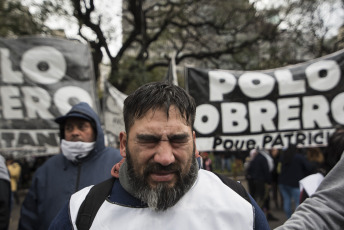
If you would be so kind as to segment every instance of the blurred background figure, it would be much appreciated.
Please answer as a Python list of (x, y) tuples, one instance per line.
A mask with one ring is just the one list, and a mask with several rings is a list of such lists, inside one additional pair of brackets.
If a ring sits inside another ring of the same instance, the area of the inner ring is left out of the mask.
[(270, 154), (270, 155), (273, 160), (274, 164), (273, 170), (271, 172), (271, 183), (272, 199), (274, 203), (275, 207), (275, 208), (279, 209), (280, 208), (279, 199), (278, 180), (278, 175), (277, 168), (279, 160), (280, 154), (280, 150), (275, 148), (273, 148), (269, 150)]
[(261, 150), (256, 149), (252, 150), (251, 149), (249, 162), (246, 163), (246, 177), (248, 181), (249, 191), (250, 193), (264, 212), (268, 220), (272, 221), (279, 220), (273, 216), (270, 212), (270, 191), (272, 179), (271, 174), (274, 166), (272, 157), (270, 155), (266, 150)]
[(323, 153), (317, 148), (309, 149), (306, 156), (311, 155), (311, 159), (315, 159), (314, 161), (317, 167), (314, 173), (304, 178), (300, 182), (300, 188), (301, 192), (300, 199), (300, 204), (302, 202), (313, 194), (314, 194), (320, 184), (324, 178), (328, 173), (337, 163), (340, 159), (344, 150), (344, 128), (337, 128), (335, 132), (331, 136), (328, 141), (328, 144)]
[(5, 161), (4, 157), (0, 154), (0, 229), (3, 230), (7, 230), (9, 225), (11, 206), (11, 193), (10, 178), (9, 174)]
[(203, 169), (210, 171), (213, 171), (212, 162), (211, 158), (209, 157), (209, 153), (207, 152), (201, 152), (200, 154), (202, 158), (203, 162)]
[(323, 153), (320, 148), (314, 147), (316, 148), (309, 148), (306, 150), (306, 154), (307, 158), (314, 166), (313, 171), (314, 169), (314, 173), (318, 171), (321, 167), (324, 162), (324, 157)]
[(19, 163), (15, 161), (14, 160), (12, 156), (11, 156), (7, 159), (6, 163), (8, 170), (10, 174), (10, 178), (11, 188), (12, 193), (15, 203), (15, 204), (19, 205), (20, 203), (20, 201), (18, 193), (18, 184), (20, 179), (21, 173), (21, 167)]
[(280, 159), (280, 172), (278, 182), (279, 187), (283, 200), (283, 209), (288, 219), (293, 213), (292, 205), (294, 201), (294, 210), (299, 204), (300, 191), (299, 186), (299, 181), (310, 174), (313, 170), (313, 166), (307, 159), (304, 154), (300, 153), (295, 144), (291, 144), (286, 150), (282, 152)]

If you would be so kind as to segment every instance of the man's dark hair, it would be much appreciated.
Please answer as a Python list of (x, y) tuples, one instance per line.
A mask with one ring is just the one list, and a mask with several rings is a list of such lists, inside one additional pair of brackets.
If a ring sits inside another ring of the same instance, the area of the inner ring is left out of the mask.
[(154, 82), (143, 85), (139, 88), (133, 93), (126, 98), (124, 102), (124, 109), (123, 113), (125, 125), (125, 129), (128, 134), (130, 128), (134, 123), (135, 120), (143, 117), (148, 111), (152, 109), (153, 111), (159, 109), (164, 108), (166, 111), (167, 119), (169, 116), (169, 110), (172, 105), (176, 107), (179, 111), (181, 115), (185, 120), (187, 125), (190, 125), (192, 129), (194, 123), (196, 110), (196, 105), (194, 99), (182, 88), (178, 86), (171, 84), (167, 82)]

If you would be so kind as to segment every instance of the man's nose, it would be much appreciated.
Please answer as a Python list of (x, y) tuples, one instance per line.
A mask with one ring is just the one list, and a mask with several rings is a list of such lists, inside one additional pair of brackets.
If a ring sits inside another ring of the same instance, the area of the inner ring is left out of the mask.
[(72, 127), (71, 134), (74, 136), (76, 136), (80, 135), (80, 130), (76, 127)]
[(174, 157), (173, 149), (169, 141), (162, 141), (164, 140), (160, 141), (155, 153), (154, 157), (154, 161), (164, 166), (167, 166), (175, 162), (175, 155)]

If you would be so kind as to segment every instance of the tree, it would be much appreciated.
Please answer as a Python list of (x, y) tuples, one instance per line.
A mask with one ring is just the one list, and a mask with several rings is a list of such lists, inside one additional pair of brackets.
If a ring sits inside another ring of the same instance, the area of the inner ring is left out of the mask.
[[(270, 23), (266, 22), (262, 16), (256, 16), (254, 5), (246, 1), (204, 0), (195, 1), (189, 0), (178, 0), (152, 1), (131, 0), (123, 2), (123, 44), (118, 53), (114, 56), (110, 52), (105, 34), (101, 27), (100, 20), (95, 21), (92, 17), (95, 7), (93, 0), (87, 1), (72, 0), (74, 10), (74, 15), (79, 21), (80, 25), (87, 25), (97, 36), (96, 46), (104, 48), (111, 62), (111, 72), (110, 81), (119, 89), (124, 91), (137, 74), (130, 74), (120, 66), (125, 64), (130, 71), (140, 70), (141, 75), (145, 76), (156, 68), (168, 66), (171, 52), (176, 52), (176, 65), (197, 60), (203, 66), (221, 67), (221, 63), (228, 61), (228, 55), (240, 53), (242, 49), (248, 49), (256, 43), (269, 37), (274, 37), (277, 28)], [(269, 31), (265, 30), (266, 26), (269, 26)]]
[(14, 37), (24, 35), (31, 35), (36, 34), (47, 33), (48, 29), (42, 24), (44, 23), (39, 22), (38, 17), (30, 13), (28, 7), (22, 5), (19, 0), (2, 0), (0, 3), (0, 22), (1, 20), (0, 29), (0, 37)]
[[(296, 63), (324, 55), (337, 50), (335, 35), (330, 35), (321, 10), (325, 5), (330, 6), (328, 13), (337, 8), (343, 9), (343, 3), (338, 0), (290, 0), (282, 1), (273, 7), (260, 7), (261, 0), (228, 1), (224, 0), (131, 0), (123, 1), (122, 23), (123, 31), (123, 42), (117, 53), (111, 52), (111, 43), (114, 39), (115, 26), (105, 27), (108, 23), (109, 14), (103, 13), (99, 7), (107, 1), (98, 2), (96, 6), (94, 0), (47, 0), (39, 7), (45, 15), (54, 15), (57, 8), (60, 16), (69, 17), (77, 20), (79, 27), (78, 36), (91, 45), (96, 67), (103, 59), (103, 55), (107, 57), (111, 65), (111, 72), (109, 80), (120, 90), (127, 93), (139, 85), (148, 81), (161, 79), (167, 68), (172, 53), (176, 54), (176, 64), (180, 66), (191, 64), (200, 67), (245, 70), (273, 68)], [(72, 10), (68, 9), (64, 6), (69, 6)]]

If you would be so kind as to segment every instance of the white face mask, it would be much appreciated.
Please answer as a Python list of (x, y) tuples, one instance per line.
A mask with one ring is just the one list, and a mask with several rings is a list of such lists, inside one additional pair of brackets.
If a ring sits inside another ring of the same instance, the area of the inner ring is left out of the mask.
[(81, 159), (87, 156), (91, 151), (94, 148), (95, 142), (80, 142), (82, 141), (75, 142), (67, 141), (63, 139), (62, 138), (61, 145), (62, 153), (68, 160), (73, 162), (77, 162)]

